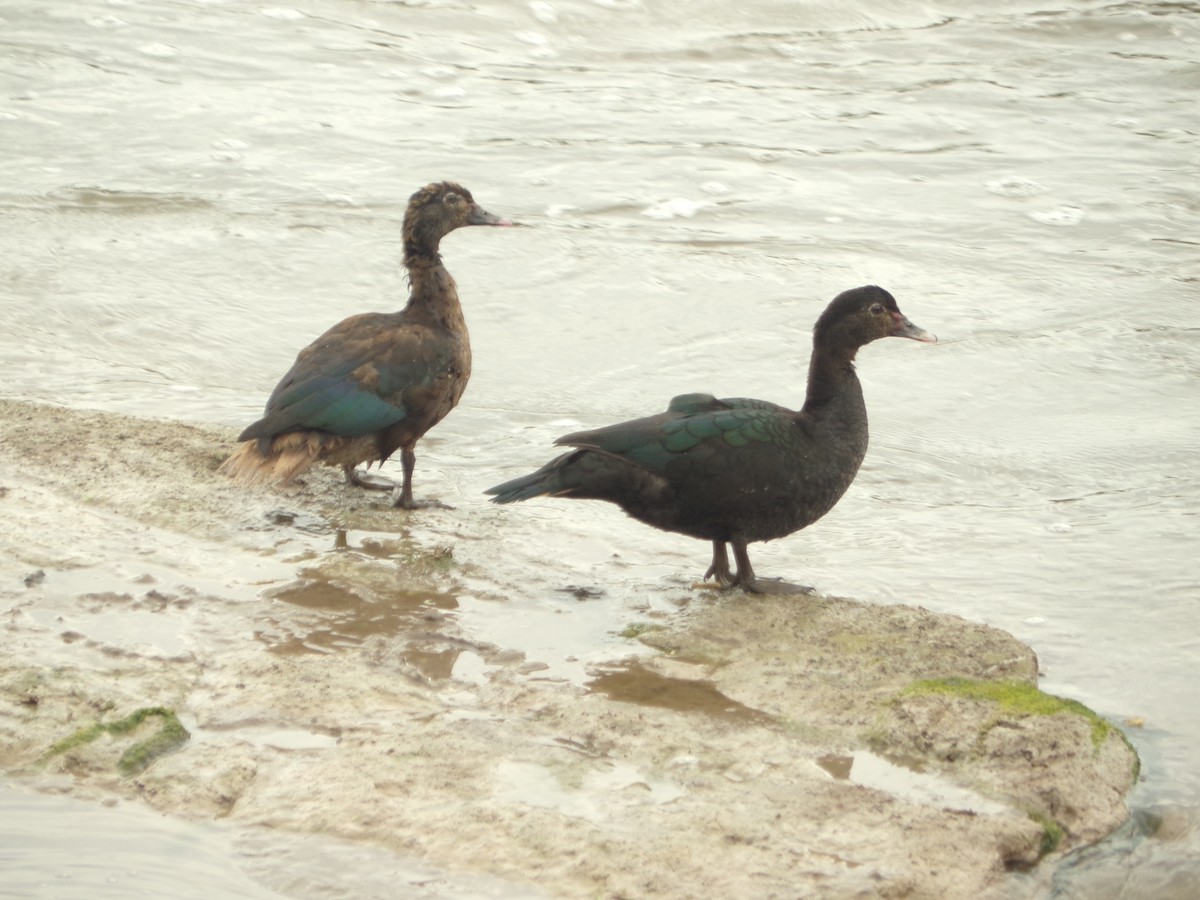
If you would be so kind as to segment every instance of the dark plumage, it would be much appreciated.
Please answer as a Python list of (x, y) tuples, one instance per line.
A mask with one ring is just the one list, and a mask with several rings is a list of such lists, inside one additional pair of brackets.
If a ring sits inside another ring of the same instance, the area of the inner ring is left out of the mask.
[[(721, 587), (738, 586), (752, 592), (790, 592), (811, 590), (782, 582), (755, 578), (746, 544), (780, 538), (812, 524), (833, 508), (855, 478), (868, 446), (868, 424), (862, 393), (853, 363), (858, 348), (881, 337), (896, 336), (931, 342), (937, 339), (905, 319), (891, 294), (874, 285), (843, 292), (831, 302), (815, 324), (806, 400), (798, 412), (761, 400), (719, 399), (703, 393), (674, 397), (665, 413), (562, 437), (556, 443), (576, 448), (531, 474), (488, 489), (495, 503), (508, 503), (542, 495), (604, 500), (617, 504), (630, 516), (654, 527), (712, 541), (713, 560), (704, 578), (714, 577)], [(731, 544), (738, 571), (731, 573), (726, 546)]]
[[(270, 396), (263, 417), (243, 431), (238, 440), (246, 442), (221, 467), (238, 479), (289, 481), (316, 463), (341, 466), (351, 484), (394, 490), (393, 505), (408, 509), (417, 508), (411, 493), (416, 441), (457, 405), (471, 374), (471, 350), (454, 280), (443, 265), (439, 252), (440, 239), (462, 226), (513, 224), (482, 209), (464, 187), (445, 181), (426, 186), (411, 196), (403, 223), (404, 261), (410, 285), (409, 301), (400, 313), (366, 313), (345, 319), (304, 349)], [(401, 450), (403, 484), (354, 471), (359, 463), (385, 462), (397, 449)]]

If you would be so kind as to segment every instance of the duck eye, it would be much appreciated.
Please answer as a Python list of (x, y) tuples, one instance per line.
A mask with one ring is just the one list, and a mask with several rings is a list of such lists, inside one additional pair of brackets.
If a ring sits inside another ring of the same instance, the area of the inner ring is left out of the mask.
[(445, 194), (443, 202), (448, 205), (457, 205), (461, 203), (461, 199), (460, 195), (454, 192)]
[(880, 315), (885, 311), (882, 305), (878, 303), (874, 303), (870, 308), (869, 312), (873, 315)]

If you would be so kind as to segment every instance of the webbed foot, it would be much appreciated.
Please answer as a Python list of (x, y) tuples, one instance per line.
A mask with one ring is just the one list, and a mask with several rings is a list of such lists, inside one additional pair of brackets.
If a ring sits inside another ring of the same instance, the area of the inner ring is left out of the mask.
[(409, 498), (406, 500), (402, 497), (393, 498), (392, 504), (393, 508), (409, 510), (430, 509), (439, 509), (452, 510), (456, 508), (437, 499), (416, 500)]
[(740, 585), (747, 593), (768, 594), (811, 594), (815, 592), (815, 587), (793, 584), (774, 578), (759, 578), (755, 577)]
[(408, 510), (428, 509), (432, 508), (441, 509), (453, 509), (455, 508), (436, 499), (417, 500), (413, 498), (411, 488), (407, 485), (395, 485), (391, 500), (391, 504), (393, 508)]
[(415, 465), (415, 454), (411, 447), (404, 447), (402, 451), (401, 459), (404, 478), (402, 483), (394, 486), (391, 503), (394, 508), (409, 510), (426, 509), (430, 508), (453, 509), (453, 507), (435, 499), (430, 499), (419, 501), (415, 500), (412, 493), (413, 473)]
[(361, 471), (346, 465), (344, 472), (348, 484), (370, 490), (393, 491), (398, 488), (398, 484), (392, 479), (366, 471)]
[(749, 559), (745, 541), (733, 540), (732, 544), (735, 560), (737, 564), (737, 574), (733, 581), (733, 586), (739, 586), (748, 593), (767, 594), (810, 594), (814, 592), (814, 587), (792, 584), (777, 578), (762, 578), (756, 577)]

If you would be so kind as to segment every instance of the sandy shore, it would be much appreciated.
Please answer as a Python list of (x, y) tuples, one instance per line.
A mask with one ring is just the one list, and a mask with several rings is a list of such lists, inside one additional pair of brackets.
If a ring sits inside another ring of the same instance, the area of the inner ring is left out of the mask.
[[(586, 685), (547, 677), (539, 661), (461, 629), (453, 610), (459, 575), (452, 528), (439, 542), (412, 539), (407, 515), (384, 508), (382, 495), (348, 490), (331, 470), (287, 490), (238, 488), (215, 473), (234, 436), (220, 430), (0, 400), (0, 765), (37, 787), (85, 796), (131, 796), (172, 815), (368, 841), (458, 875), (502, 879), (517, 897), (974, 897), (1002, 889), (1005, 872), (1101, 838), (1122, 823), (1138, 761), (1120, 733), (1082, 707), (1037, 693), (1034, 653), (1002, 631), (916, 608), (820, 597), (764, 598), (705, 591), (685, 614), (629, 631), (631, 661), (596, 670)], [(128, 776), (117, 767), (121, 754), (157, 731), (163, 718), (149, 715), (132, 731), (46, 751), (81, 728), (151, 708), (173, 710), (191, 738)], [(362, 634), (345, 641), (346, 610), (365, 599)], [(360, 546), (337, 546), (339, 528), (371, 533)]]

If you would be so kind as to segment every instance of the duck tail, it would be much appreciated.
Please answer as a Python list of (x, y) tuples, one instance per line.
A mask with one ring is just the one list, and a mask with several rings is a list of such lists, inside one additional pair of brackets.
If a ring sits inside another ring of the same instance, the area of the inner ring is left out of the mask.
[(532, 473), (489, 488), (484, 493), (493, 495), (491, 502), (502, 504), (517, 502), (540, 496), (556, 496), (571, 495), (572, 491), (579, 486), (578, 475), (569, 463), (580, 451), (576, 451), (558, 457)]
[(220, 467), (220, 471), (237, 481), (249, 484), (271, 482), (285, 484), (309, 469), (318, 460), (323, 448), (323, 442), (318, 434), (303, 432), (293, 432), (273, 437), (269, 441), (255, 440), (245, 441)]

